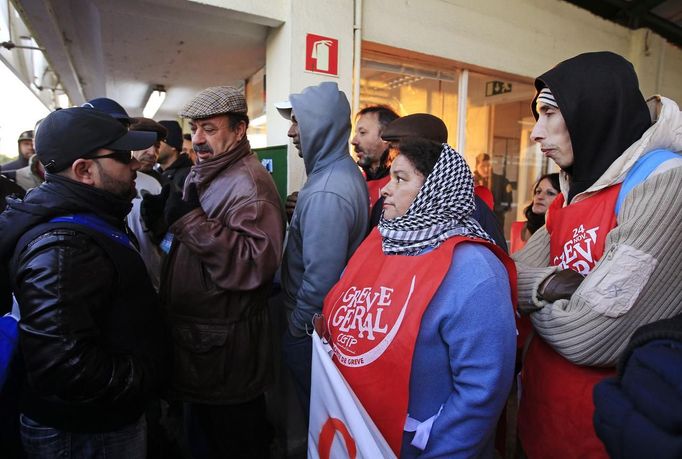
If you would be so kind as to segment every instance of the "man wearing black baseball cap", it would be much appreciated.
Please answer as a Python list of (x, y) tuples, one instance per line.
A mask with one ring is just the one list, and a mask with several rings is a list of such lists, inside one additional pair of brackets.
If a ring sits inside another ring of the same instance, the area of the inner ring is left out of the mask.
[[(131, 155), (131, 150), (145, 149), (155, 141), (155, 133), (128, 131), (118, 120), (96, 110), (78, 107), (53, 112), (42, 123), (35, 139), (38, 157), (46, 169), (46, 182), (29, 192), (24, 200), (10, 199), (6, 210), (0, 216), (0, 267), (16, 298), (21, 315), (19, 334), (21, 358), (24, 364), (20, 425), (22, 444), (28, 457), (56, 457), (62, 454), (61, 444), (70, 444), (71, 457), (91, 457), (144, 458), (146, 454), (146, 422), (143, 414), (146, 406), (165, 378), (165, 346), (161, 327), (159, 302), (138, 252), (137, 242), (124, 223), (135, 191), (135, 177), (139, 164)], [(6, 302), (9, 292), (2, 292)]]
[(167, 129), (168, 133), (164, 141), (163, 139), (160, 144), (158, 161), (162, 169), (161, 173), (163, 178), (167, 181), (172, 181), (181, 189), (184, 185), (185, 180), (193, 164), (188, 154), (183, 153), (183, 136), (180, 124), (174, 120), (162, 120), (158, 122)]

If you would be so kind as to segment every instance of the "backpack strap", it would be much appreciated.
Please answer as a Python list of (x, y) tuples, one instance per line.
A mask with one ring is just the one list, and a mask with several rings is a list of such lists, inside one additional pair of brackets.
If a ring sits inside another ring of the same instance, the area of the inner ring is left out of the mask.
[[(96, 241), (100, 239), (104, 236), (134, 251), (138, 251), (136, 244), (129, 238), (127, 234), (113, 227), (100, 218), (92, 214), (73, 214), (53, 218), (49, 221), (41, 223), (31, 228), (20, 237), (15, 247), (14, 253), (9, 264), (10, 270), (10, 279), (16, 279), (16, 270), (18, 259), (21, 254), (34, 240), (46, 233), (55, 229), (72, 229), (76, 231), (90, 236)], [(107, 254), (113, 260), (117, 259), (113, 250), (105, 244), (98, 244)]]
[(628, 172), (622, 184), (615, 206), (615, 212), (617, 216), (620, 211), (620, 207), (630, 191), (636, 186), (645, 181), (653, 171), (657, 169), (661, 164), (671, 159), (682, 158), (682, 156), (669, 150), (662, 149), (658, 149), (647, 153), (638, 159)]
[(130, 237), (130, 235), (112, 226), (100, 218), (93, 214), (72, 214), (53, 218), (49, 221), (52, 223), (59, 223), (59, 222), (85, 226), (101, 233), (118, 243), (138, 252), (138, 248), (135, 242)]

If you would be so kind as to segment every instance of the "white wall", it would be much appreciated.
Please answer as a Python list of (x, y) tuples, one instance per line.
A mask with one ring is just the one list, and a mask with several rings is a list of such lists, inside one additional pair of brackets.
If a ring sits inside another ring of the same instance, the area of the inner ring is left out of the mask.
[[(353, 34), (353, 0), (291, 0), (288, 4), (287, 15), (289, 19), (280, 27), (272, 29), (268, 37), (266, 56), (266, 97), (269, 145), (288, 144), (288, 185), (289, 191), (299, 190), (305, 181), (303, 160), (298, 157), (298, 153), (286, 135), (290, 123), (282, 118), (274, 107), (274, 103), (288, 98), (290, 93), (298, 93), (307, 86), (316, 85), (324, 81), (336, 81), (351, 103), (352, 92)], [(316, 74), (305, 71), (305, 40), (308, 33), (331, 37), (339, 40), (339, 77)]]
[[(538, 76), (561, 61), (583, 52), (607, 50), (623, 55), (633, 63), (640, 79), (640, 86), (645, 96), (660, 93), (682, 104), (682, 51), (650, 31), (642, 30), (633, 31), (600, 18), (587, 11), (559, 0), (363, 0), (363, 40), (435, 56), (531, 78)], [(268, 145), (287, 144), (288, 123), (277, 115), (273, 103), (287, 98), (289, 94), (324, 81), (337, 81), (352, 103), (353, 23), (354, 0), (272, 0), (268, 1), (214, 0), (194, 0), (237, 9), (243, 4), (249, 14), (264, 14), (273, 10), (272, 17), (283, 18), (284, 24), (270, 30), (266, 61), (268, 133)], [(304, 71), (306, 32), (333, 37), (339, 40), (339, 78), (312, 74)], [(290, 144), (289, 151), (289, 191), (299, 189), (305, 179), (302, 162)]]
[[(607, 50), (619, 53), (633, 62), (640, 78), (640, 85), (645, 96), (659, 92), (682, 103), (682, 51), (651, 32), (648, 47), (644, 46), (644, 30), (633, 31), (605, 20), (581, 8), (559, 0), (364, 0), (364, 22), (363, 39), (374, 42), (533, 78), (541, 74), (561, 61), (583, 52)], [(659, 55), (664, 57), (659, 65)]]

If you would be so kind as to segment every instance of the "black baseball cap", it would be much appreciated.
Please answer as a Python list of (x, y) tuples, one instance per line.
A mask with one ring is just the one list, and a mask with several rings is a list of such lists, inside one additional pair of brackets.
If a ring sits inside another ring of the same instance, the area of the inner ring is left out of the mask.
[(173, 120), (162, 120), (158, 123), (162, 125), (167, 129), (167, 135), (165, 141), (167, 144), (174, 148), (178, 151), (182, 151), (182, 147), (183, 139), (182, 129), (180, 125), (177, 121)]
[(89, 100), (89, 101), (80, 106), (86, 108), (92, 108), (108, 114), (113, 117), (124, 122), (130, 123), (132, 120), (125, 109), (117, 102), (112, 99), (102, 97)]
[(144, 150), (156, 142), (156, 133), (141, 131), (128, 131), (118, 120), (107, 114), (90, 108), (75, 107), (55, 111), (49, 114), (42, 122), (35, 138), (36, 154), (45, 167), (46, 171), (52, 173), (62, 171), (71, 165), (75, 160), (85, 157), (102, 148), (127, 151), (134, 150)]

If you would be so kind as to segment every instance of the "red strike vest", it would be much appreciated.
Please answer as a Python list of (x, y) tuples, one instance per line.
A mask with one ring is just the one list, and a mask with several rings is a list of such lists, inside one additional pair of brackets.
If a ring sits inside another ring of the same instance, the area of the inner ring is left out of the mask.
[(366, 181), (367, 185), (369, 198), (369, 203), (370, 212), (374, 205), (380, 197), (380, 192), (383, 187), (390, 181), (390, 175), (379, 179)]
[(509, 274), (514, 304), (516, 304), (516, 273), (513, 261), (496, 246), (484, 241), (461, 237), (450, 238), (435, 250), (419, 256), (383, 255), (380, 232), (375, 228), (351, 258), (342, 277), (325, 298), (323, 312), (330, 335), (330, 343), (334, 350), (334, 362), (394, 452), (399, 456), (408, 404), (411, 363), (422, 315), (450, 268), (454, 249), (460, 242), (474, 242), (483, 243), (492, 250), (505, 265)]
[[(528, 458), (608, 458), (606, 450), (594, 432), (593, 419), (594, 408), (592, 394), (594, 385), (605, 378), (615, 374), (615, 370), (575, 365), (555, 352), (543, 339), (536, 335), (532, 339), (525, 358), (522, 371), (523, 391), (518, 416), (519, 436)], [(615, 205), (621, 185), (617, 184), (605, 189), (588, 198), (563, 208), (564, 196), (559, 194), (548, 210), (546, 226), (550, 236), (550, 264), (572, 269), (585, 275), (591, 271), (603, 254), (606, 236), (616, 225)]]

